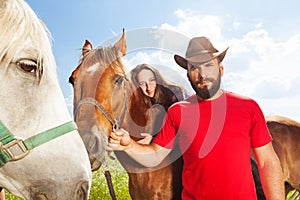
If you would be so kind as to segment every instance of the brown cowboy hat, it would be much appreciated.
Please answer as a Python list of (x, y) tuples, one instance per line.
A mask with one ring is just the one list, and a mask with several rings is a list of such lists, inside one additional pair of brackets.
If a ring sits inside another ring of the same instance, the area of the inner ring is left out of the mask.
[(174, 58), (177, 64), (185, 69), (187, 69), (187, 62), (198, 63), (204, 63), (218, 57), (220, 62), (223, 60), (229, 47), (224, 50), (224, 51), (220, 52), (214, 47), (208, 38), (204, 37), (195, 37), (190, 40), (186, 53), (185, 58), (175, 54)]

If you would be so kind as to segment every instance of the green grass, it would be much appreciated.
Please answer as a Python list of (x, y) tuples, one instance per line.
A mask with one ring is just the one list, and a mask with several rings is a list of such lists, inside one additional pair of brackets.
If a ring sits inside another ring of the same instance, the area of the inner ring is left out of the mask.
[(294, 193), (297, 194), (297, 191), (293, 190), (294, 191), (289, 192), (286, 199), (288, 200), (292, 199), (290, 200), (300, 200), (300, 197), (299, 196), (295, 197), (293, 195)]
[[(128, 176), (126, 172), (122, 167), (117, 160), (113, 160), (107, 159), (108, 164), (109, 168), (108, 168), (111, 174), (113, 184), (117, 200), (129, 200), (131, 199), (128, 191)], [(104, 168), (102, 168), (96, 172), (93, 173), (93, 177), (89, 200), (111, 200), (111, 198), (106, 180), (104, 174)], [(22, 200), (22, 198), (13, 195), (7, 192), (6, 193), (6, 199), (9, 200)]]
[[(115, 191), (116, 197), (119, 200), (127, 200), (131, 199), (128, 190), (128, 176), (126, 171), (125, 171), (117, 160), (111, 161), (113, 160), (108, 160), (107, 163), (108, 161), (109, 170), (111, 174), (113, 185)], [(104, 174), (105, 166), (95, 173), (93, 173), (93, 179), (92, 183), (90, 196), (89, 200), (101, 200), (99, 199), (107, 200), (111, 200), (111, 198), (106, 180)]]
[[(128, 176), (126, 172), (117, 160), (113, 160), (107, 159), (108, 164), (111, 174), (116, 197), (119, 200), (129, 200), (131, 199), (128, 191)], [(111, 200), (107, 183), (105, 178), (104, 173), (105, 168), (103, 166), (101, 169), (96, 172), (93, 173), (93, 178), (92, 183), (89, 200)], [(6, 193), (6, 199), (9, 200), (22, 200), (22, 198), (20, 198), (8, 193)], [(293, 194), (293, 190), (287, 196), (287, 200)], [(300, 198), (295, 199), (300, 200)]]

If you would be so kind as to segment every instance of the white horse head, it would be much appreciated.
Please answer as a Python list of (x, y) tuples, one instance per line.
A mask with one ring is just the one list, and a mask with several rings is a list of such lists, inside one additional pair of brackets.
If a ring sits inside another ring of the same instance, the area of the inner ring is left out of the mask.
[[(66, 106), (56, 75), (55, 62), (51, 47), (48, 30), (28, 5), (21, 0), (0, 0), (0, 121), (5, 127), (15, 137), (26, 139), (37, 134), (70, 121), (71, 117)], [(40, 145), (32, 150), (23, 158), (15, 161), (4, 163), (0, 170), (0, 186), (12, 193), (27, 199), (87, 199), (89, 194), (91, 182), (91, 169), (85, 147), (77, 131), (72, 129), (65, 134)], [(7, 157), (7, 153), (3, 147), (6, 143), (4, 138), (0, 138), (0, 162), (4, 162), (2, 157)], [(31, 142), (39, 143), (46, 138), (61, 131), (56, 129), (50, 133), (48, 131), (37, 140)], [(17, 146), (13, 146), (15, 153), (20, 151)], [(9, 161), (15, 159), (8, 156)], [(2, 130), (1, 137), (5, 135)]]

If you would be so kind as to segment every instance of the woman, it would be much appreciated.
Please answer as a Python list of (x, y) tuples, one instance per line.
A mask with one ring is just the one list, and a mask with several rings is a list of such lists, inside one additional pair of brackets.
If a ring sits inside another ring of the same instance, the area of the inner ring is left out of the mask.
[[(148, 64), (139, 64), (135, 68), (131, 70), (130, 75), (131, 73), (131, 79), (135, 86), (143, 93), (142, 97), (146, 105), (150, 108), (156, 105), (160, 105), (164, 107), (165, 111), (174, 103), (182, 100), (188, 97), (186, 90), (182, 87), (174, 83), (170, 83), (163, 78), (158, 70), (152, 66)], [(143, 144), (149, 144), (153, 138), (151, 134), (145, 133), (140, 134), (145, 137), (137, 142)], [(161, 122), (163, 116), (159, 116), (162, 118), (157, 119), (156, 122)], [(155, 129), (153, 132), (157, 132)]]
[(170, 83), (163, 79), (159, 71), (152, 66), (148, 64), (139, 64), (135, 68), (131, 70), (131, 79), (135, 85), (135, 86), (140, 88), (144, 94), (143, 98), (147, 105), (151, 106), (157, 104), (162, 105), (166, 110), (174, 103), (182, 100), (188, 97), (186, 90), (180, 86), (176, 84)]
[[(162, 106), (166, 110), (174, 103), (182, 100), (188, 97), (188, 93), (184, 88), (179, 85), (172, 83), (170, 83), (163, 78), (157, 69), (152, 66), (148, 64), (140, 64), (131, 70), (131, 80), (139, 90), (143, 93), (142, 97), (146, 104), (150, 108), (157, 105)], [(182, 178), (181, 180), (183, 162), (180, 151), (179, 146), (175, 146), (170, 155), (170, 158), (173, 159), (172, 165), (173, 167), (173, 187), (174, 194), (173, 199), (181, 199), (180, 195), (182, 190)], [(165, 112), (163, 112), (161, 116), (155, 116), (158, 118), (152, 122), (156, 124), (153, 129), (152, 133), (157, 133), (161, 126)], [(150, 144), (154, 136), (148, 133), (140, 133), (144, 138), (137, 141), (140, 144)]]

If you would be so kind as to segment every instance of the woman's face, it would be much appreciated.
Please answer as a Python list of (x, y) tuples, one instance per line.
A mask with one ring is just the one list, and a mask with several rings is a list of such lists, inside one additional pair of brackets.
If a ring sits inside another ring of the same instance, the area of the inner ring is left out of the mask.
[(151, 98), (154, 97), (156, 86), (156, 80), (154, 75), (152, 71), (147, 69), (144, 69), (140, 71), (137, 76), (137, 79), (139, 86), (142, 90), (145, 95), (151, 97)]

